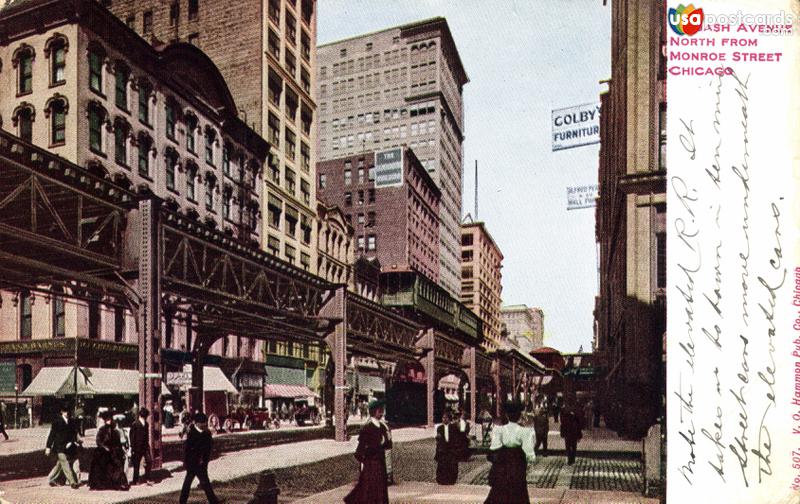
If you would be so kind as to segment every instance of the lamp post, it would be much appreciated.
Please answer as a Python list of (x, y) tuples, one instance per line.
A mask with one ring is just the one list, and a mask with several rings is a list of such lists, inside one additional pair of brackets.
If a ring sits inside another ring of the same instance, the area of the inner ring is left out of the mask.
[(18, 430), (18, 406), (19, 388), (18, 384), (15, 383), (14, 387), (15, 395), (15, 405), (14, 412), (15, 410), (14, 428)]

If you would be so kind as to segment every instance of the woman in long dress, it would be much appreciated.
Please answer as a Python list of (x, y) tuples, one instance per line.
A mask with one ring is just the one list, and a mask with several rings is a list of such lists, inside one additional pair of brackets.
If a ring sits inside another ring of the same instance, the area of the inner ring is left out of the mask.
[(442, 424), (437, 428), (436, 435), (436, 442), (435, 461), (437, 462), (436, 475), (436, 482), (441, 485), (452, 485), (456, 484), (458, 476), (458, 465), (461, 454), (458, 429), (457, 425), (453, 424), (450, 411), (445, 411), (442, 416)]
[(384, 452), (392, 447), (391, 435), (386, 424), (381, 421), (384, 413), (383, 401), (374, 401), (369, 404), (370, 417), (360, 431), (355, 457), (362, 464), (358, 482), (351, 492), (344, 499), (345, 504), (389, 504), (386, 460)]
[(109, 410), (100, 414), (103, 424), (98, 430), (96, 438), (97, 447), (93, 456), (89, 473), (89, 487), (93, 490), (103, 490), (107, 489), (120, 490), (128, 490), (129, 487), (124, 469), (124, 451), (120, 437), (114, 425), (112, 414)]
[(504, 408), (508, 423), (501, 426), (495, 426), (492, 432), (489, 459), (492, 463), (489, 475), (490, 492), (484, 504), (530, 504), (527, 486), (527, 465), (535, 459), (534, 449), (535, 441), (535, 435), (533, 430), (519, 425), (522, 409), (518, 404), (508, 403)]

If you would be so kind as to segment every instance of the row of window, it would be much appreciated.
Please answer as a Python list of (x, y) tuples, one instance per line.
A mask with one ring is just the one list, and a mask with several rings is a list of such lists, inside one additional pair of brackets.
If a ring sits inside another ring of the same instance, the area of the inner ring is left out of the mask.
[[(18, 306), (19, 320), (19, 340), (31, 340), (33, 336), (33, 306), (36, 300), (35, 292), (24, 290), (15, 295), (14, 304)], [(65, 298), (57, 294), (64, 291), (59, 287), (53, 287), (54, 296), (49, 301), (51, 308), (51, 338), (64, 338), (66, 334), (66, 305)], [(100, 338), (100, 319), (101, 306), (99, 301), (88, 301), (88, 337), (95, 340)], [(125, 339), (125, 309), (115, 305), (114, 310), (114, 341), (122, 343)]]

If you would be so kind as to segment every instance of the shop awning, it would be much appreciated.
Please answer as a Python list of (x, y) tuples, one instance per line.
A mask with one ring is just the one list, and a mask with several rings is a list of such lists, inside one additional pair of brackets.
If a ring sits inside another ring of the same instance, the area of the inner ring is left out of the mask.
[(264, 394), (265, 398), (291, 398), (312, 397), (316, 397), (316, 395), (312, 390), (305, 386), (301, 385), (269, 384), (264, 386)]
[[(79, 367), (77, 379), (77, 395), (139, 395), (139, 372), (135, 370), (94, 368)], [(20, 395), (25, 396), (67, 396), (75, 394), (75, 367), (48, 367), (42, 368), (30, 384)], [(161, 390), (162, 395), (170, 395), (169, 391), (162, 382)]]

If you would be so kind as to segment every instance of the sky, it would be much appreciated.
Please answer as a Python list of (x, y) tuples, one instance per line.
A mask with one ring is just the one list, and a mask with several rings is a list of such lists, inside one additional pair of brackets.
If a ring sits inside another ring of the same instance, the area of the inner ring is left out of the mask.
[(476, 158), (479, 166), (478, 215), (504, 254), (502, 277), (504, 303), (537, 306), (544, 310), (545, 344), (562, 351), (592, 350), (594, 297), (598, 288), (594, 209), (566, 210), (566, 187), (596, 184), (599, 144), (555, 152), (551, 151), (551, 109), (599, 101), (599, 93), (606, 87), (598, 82), (610, 77), (610, 8), (598, 0), (318, 0), (318, 44), (326, 43), (435, 16), (446, 18), (470, 81), (464, 88), (463, 96), (465, 117), (463, 215), (474, 212), (474, 167)]

